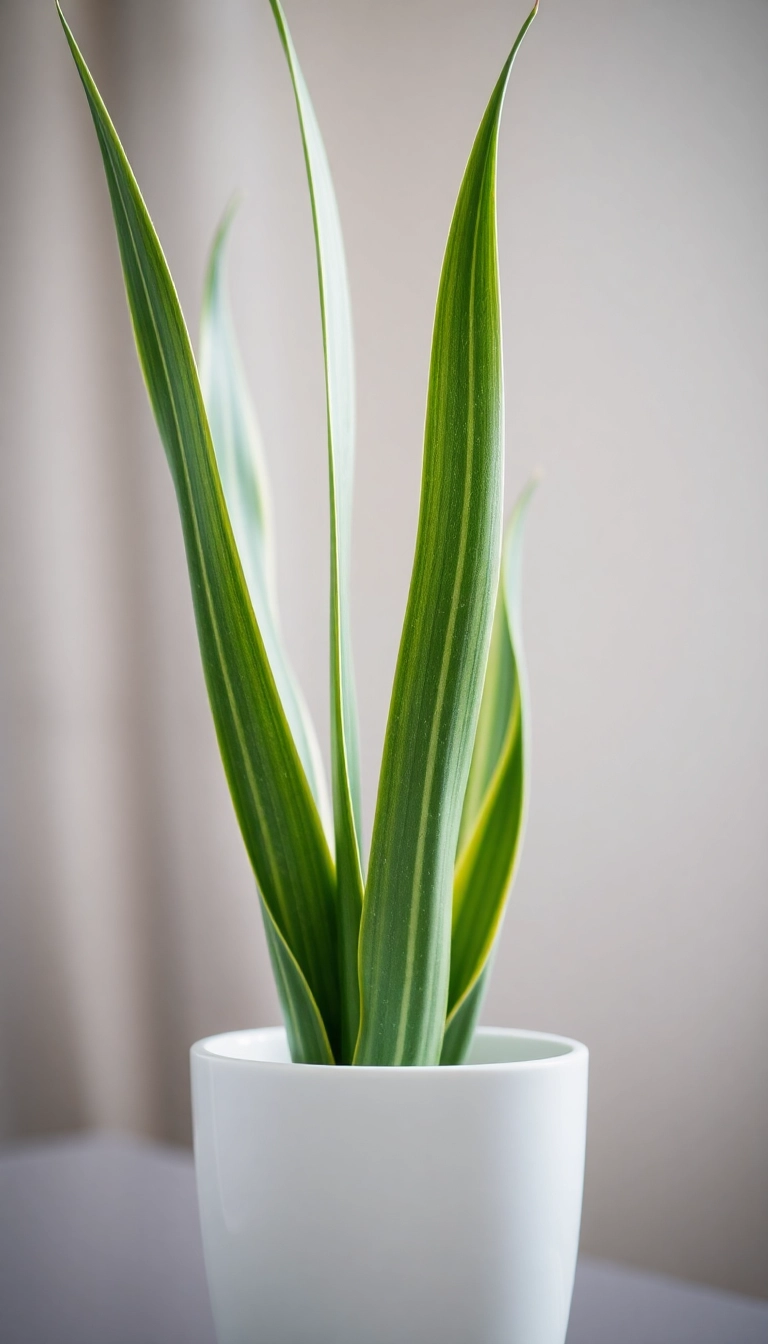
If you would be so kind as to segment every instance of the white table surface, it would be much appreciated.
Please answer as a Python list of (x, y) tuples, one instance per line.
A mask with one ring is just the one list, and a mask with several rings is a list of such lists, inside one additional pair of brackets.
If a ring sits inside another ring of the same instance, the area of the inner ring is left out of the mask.
[[(192, 1162), (187, 1152), (115, 1136), (80, 1136), (5, 1149), (0, 1154), (0, 1344), (215, 1344), (203, 1266)], [(568, 1344), (768, 1344), (768, 1304), (582, 1257), (578, 1269)]]

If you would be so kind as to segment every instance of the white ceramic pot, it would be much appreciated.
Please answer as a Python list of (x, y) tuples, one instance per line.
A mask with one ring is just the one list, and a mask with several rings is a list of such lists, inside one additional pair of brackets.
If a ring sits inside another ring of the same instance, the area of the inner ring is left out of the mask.
[(469, 1064), (444, 1068), (337, 1068), (291, 1064), (282, 1028), (229, 1033), (198, 1042), (191, 1051), (195, 1156), (206, 1266), (219, 1344), (564, 1344), (579, 1236), (585, 1149), (588, 1053), (583, 1045), (565, 1038), (511, 1030), (479, 1030)]

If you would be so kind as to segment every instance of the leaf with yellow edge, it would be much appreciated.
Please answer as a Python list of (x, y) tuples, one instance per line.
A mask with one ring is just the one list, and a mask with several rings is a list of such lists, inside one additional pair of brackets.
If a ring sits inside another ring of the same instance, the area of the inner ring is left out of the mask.
[(361, 1027), (354, 1062), (369, 1065), (427, 1065), (440, 1062), (449, 985), (453, 873), (462, 807), (468, 778), (489, 647), (500, 564), (503, 479), (503, 384), (496, 212), (496, 168), (499, 125), (510, 69), (535, 12), (535, 8), (520, 32), (492, 94), (473, 145), (456, 204), (440, 278), (429, 377), (420, 510), (414, 562), (385, 739), (360, 937)]
[(331, 539), (331, 719), (332, 787), (335, 833), (340, 972), (342, 993), (341, 1061), (351, 1062), (359, 1025), (358, 943), (363, 896), (363, 877), (358, 728), (350, 633), (349, 580), (355, 420), (352, 328), (345, 256), (338, 209), (324, 144), (280, 0), (270, 0), (290, 71), (300, 125), (311, 202), (316, 248), (326, 381)]
[(189, 336), (163, 252), (132, 171), (106, 109), (60, 8), (59, 13), (90, 107), (107, 178), (137, 349), (146, 385), (175, 486), (182, 525), (204, 671), (220, 749), (239, 823), (265, 907), (290, 956), (279, 956), (283, 974), (278, 983), (290, 986), (290, 994), (282, 994), (290, 1038), (311, 1050), (316, 1063), (331, 1063), (340, 1037), (340, 1002), (337, 960), (333, 865), (319, 816), (287, 722), (252, 605), (227, 510)]
[(530, 708), (522, 641), (521, 610), (522, 546), (527, 510), (537, 482), (532, 479), (516, 503), (506, 531), (494, 627), (460, 835), (459, 855), (455, 869), (448, 1011), (441, 1063), (459, 1063), (468, 1050), (481, 1004), (490, 956), (497, 938), (520, 853), (527, 811), (530, 774)]

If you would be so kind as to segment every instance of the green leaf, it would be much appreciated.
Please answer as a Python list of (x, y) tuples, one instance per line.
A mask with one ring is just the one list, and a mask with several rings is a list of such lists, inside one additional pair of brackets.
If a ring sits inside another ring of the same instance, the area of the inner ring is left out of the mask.
[[(239, 822), (264, 902), (274, 924), (296, 962), (298, 976), (285, 971), (283, 1002), (294, 1041), (326, 1037), (326, 1048), (315, 1053), (319, 1063), (332, 1058), (327, 1043), (338, 1037), (340, 1012), (335, 940), (334, 873), (323, 831), (282, 707), (252, 606), (226, 508), (189, 337), (163, 253), (132, 172), (105, 107), (60, 10), (60, 17), (87, 96), (103, 158), (113, 208), (129, 306), (141, 365), (177, 493), (205, 675), (220, 748)], [(303, 977), (306, 992), (296, 989)]]
[(490, 972), (490, 959), (475, 984), (446, 1024), (440, 1060), (442, 1066), (456, 1065), (465, 1061), (472, 1043), (477, 1022), (479, 1018)]
[(333, 835), (333, 823), (320, 750), (309, 712), (283, 646), (279, 621), (275, 573), (276, 559), (270, 493), (261, 437), (245, 379), (230, 314), (225, 273), (225, 250), (234, 211), (229, 208), (214, 238), (205, 282), (200, 332), (200, 380), (224, 496), (253, 609), (287, 720), (308, 781), (328, 834)]
[(335, 1060), (323, 1021), (302, 971), (263, 898), (259, 892), (269, 955), (284, 1016), (289, 1047), (292, 1061), (298, 1063), (334, 1064)]
[(503, 571), (499, 578), (491, 640), (481, 703), (459, 833), (456, 856), (460, 856), (473, 832), (495, 769), (503, 750), (510, 726), (510, 715), (514, 700), (514, 665), (509, 639), (503, 593)]
[(434, 1064), (440, 1059), (448, 994), (453, 873), (459, 827), (484, 680), (500, 563), (503, 468), (503, 389), (495, 192), (498, 128), (509, 72), (533, 12), (521, 31), (490, 100), (473, 147), (457, 201), (441, 275), (434, 329), (427, 410), (421, 501), (415, 557), (385, 741), (360, 938), (361, 1026), (355, 1061), (367, 1065)]
[(507, 528), (493, 637), (470, 776), (475, 788), (467, 791), (462, 828), (463, 838), (455, 871), (448, 1011), (442, 1062), (458, 1062), (468, 1048), (481, 1003), (486, 969), (500, 926), (519, 857), (526, 818), (530, 773), (530, 710), (522, 643), (521, 608), (522, 547), (527, 509), (537, 484), (531, 481), (516, 503)]
[(355, 421), (352, 328), (345, 257), (339, 216), (327, 157), (313, 107), (279, 0), (270, 0), (290, 70), (298, 113), (311, 200), (317, 259), (324, 352), (328, 426), (331, 544), (331, 735), (342, 1005), (342, 1062), (350, 1062), (359, 1030), (358, 946), (363, 890), (358, 732), (349, 624), (349, 581)]

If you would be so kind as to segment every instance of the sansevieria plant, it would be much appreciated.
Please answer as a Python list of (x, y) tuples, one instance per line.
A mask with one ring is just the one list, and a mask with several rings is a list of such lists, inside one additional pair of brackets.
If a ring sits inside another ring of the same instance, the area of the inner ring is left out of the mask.
[(332, 810), (315, 733), (281, 641), (274, 584), (274, 545), (263, 454), (230, 320), (223, 269), (229, 216), (217, 232), (206, 277), (198, 364), (162, 249), (115, 128), (62, 13), (58, 11), (89, 102), (106, 172), (138, 354), (178, 498), (204, 671), (224, 767), (256, 882), (293, 1060), (300, 1062), (383, 1066), (453, 1064), (467, 1056), (520, 849), (527, 807), (530, 748), (528, 698), (521, 643), (520, 600), (522, 533), (532, 485), (519, 498), (503, 535), (503, 382), (495, 191), (499, 123), (510, 70), (535, 8), (524, 24), (492, 93), (470, 155), (451, 224), (437, 298), (428, 392), (420, 509), (413, 569), (389, 713), (368, 865), (362, 847), (358, 737), (349, 624), (349, 576), (354, 443), (354, 393), (351, 319), (342, 236), (326, 152), (281, 5), (270, 0), (294, 86), (314, 221), (324, 349), (330, 490)]

